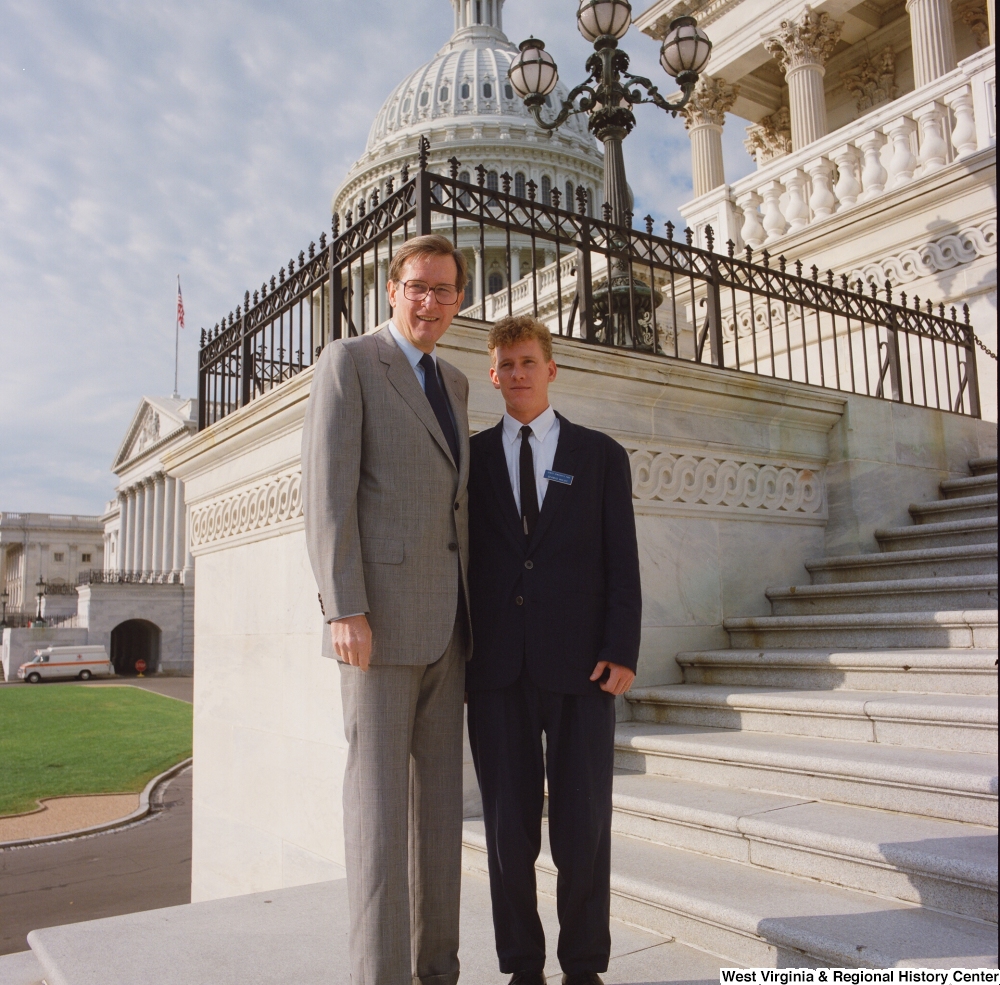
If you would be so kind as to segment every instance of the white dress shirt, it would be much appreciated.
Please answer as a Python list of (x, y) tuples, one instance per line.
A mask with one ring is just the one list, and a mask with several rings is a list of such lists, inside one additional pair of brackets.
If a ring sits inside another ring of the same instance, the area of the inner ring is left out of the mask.
[[(539, 511), (542, 505), (549, 480), (544, 478), (544, 473), (552, 469), (558, 443), (561, 423), (550, 405), (530, 423), (531, 433), (528, 440), (532, 452)], [(520, 516), (521, 513), (520, 492), (520, 455), (521, 441), (520, 430), (523, 425), (505, 412), (503, 419), (503, 445), (514, 498)]]

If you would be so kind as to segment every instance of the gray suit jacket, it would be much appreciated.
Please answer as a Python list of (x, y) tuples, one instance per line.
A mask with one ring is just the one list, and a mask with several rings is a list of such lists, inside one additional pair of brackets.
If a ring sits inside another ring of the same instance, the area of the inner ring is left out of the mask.
[[(434, 663), (444, 653), (454, 630), (461, 581), (467, 599), (468, 519), (466, 486), (469, 472), (468, 381), (458, 369), (439, 359), (438, 363), (457, 426), (461, 458), (456, 468), (442, 430), (411, 366), (386, 329), (374, 334), (328, 343), (317, 363), (305, 417), (302, 448), (302, 488), (307, 546), (326, 621), (366, 611), (373, 634), (372, 664), (415, 665)], [(328, 630), (323, 639), (323, 656), (335, 657)]]

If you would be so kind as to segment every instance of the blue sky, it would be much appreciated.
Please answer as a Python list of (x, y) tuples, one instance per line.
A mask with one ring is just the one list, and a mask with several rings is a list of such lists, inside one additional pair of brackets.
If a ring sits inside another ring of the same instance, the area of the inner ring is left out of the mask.
[[(167, 395), (173, 386), (175, 276), (182, 276), (188, 328), (180, 334), (180, 391), (195, 393), (198, 331), (234, 307), (248, 286), (259, 284), (327, 227), (332, 192), (363, 148), (371, 120), (395, 83), (432, 56), (452, 30), (449, 0), (366, 0), (288, 0), (281, 4), (236, 0), (159, 0), (0, 0), (0, 510), (98, 514), (115, 487), (109, 465), (142, 394)], [(689, 144), (682, 124), (651, 107), (641, 107), (637, 129), (626, 142), (626, 163), (639, 214), (677, 221), (676, 206), (690, 196)], [(545, 38), (570, 86), (581, 77), (588, 47), (575, 29), (574, 0), (506, 0), (504, 29), (514, 42), (530, 34)], [(661, 78), (655, 42), (633, 30), (623, 42), (636, 73)], [(742, 128), (735, 119), (724, 136), (729, 180), (751, 169), (741, 146)]]

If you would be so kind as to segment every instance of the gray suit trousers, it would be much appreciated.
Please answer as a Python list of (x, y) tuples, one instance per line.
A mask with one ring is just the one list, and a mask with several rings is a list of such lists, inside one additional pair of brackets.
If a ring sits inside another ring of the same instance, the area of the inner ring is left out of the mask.
[(340, 663), (342, 699), (349, 751), (344, 783), (344, 822), (350, 918), (350, 952), (352, 985), (455, 985), (459, 976), (458, 948), (461, 873), (463, 700), (465, 669), (464, 611), (460, 603), (459, 620), (445, 653), (431, 665), (374, 665), (366, 671)]

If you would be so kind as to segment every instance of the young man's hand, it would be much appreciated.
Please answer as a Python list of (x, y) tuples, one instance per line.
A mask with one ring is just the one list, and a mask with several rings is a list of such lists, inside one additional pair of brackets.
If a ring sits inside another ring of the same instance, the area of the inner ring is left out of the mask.
[(363, 671), (368, 671), (372, 646), (372, 634), (366, 615), (359, 614), (330, 622), (330, 626), (333, 648), (337, 658), (350, 665), (359, 667)]
[(635, 673), (626, 667), (607, 661), (599, 661), (596, 666), (590, 678), (591, 681), (597, 681), (608, 671), (608, 679), (600, 684), (601, 689), (616, 696), (622, 695), (629, 690), (635, 678)]

